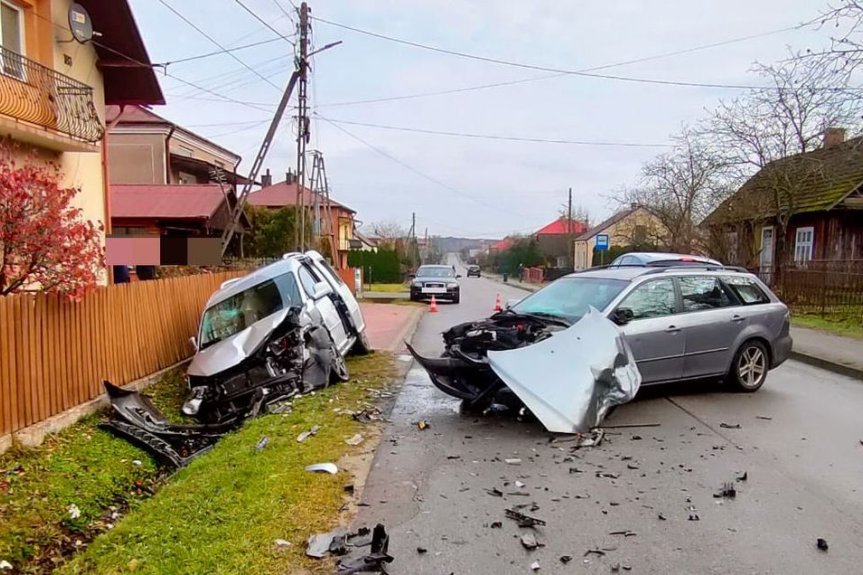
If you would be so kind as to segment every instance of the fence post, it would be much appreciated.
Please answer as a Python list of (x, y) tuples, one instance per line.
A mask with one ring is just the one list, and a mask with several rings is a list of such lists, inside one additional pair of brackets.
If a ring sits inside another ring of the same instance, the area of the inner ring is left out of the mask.
[(824, 268), (821, 274), (821, 284), (820, 295), (821, 297), (820, 314), (822, 318), (826, 315), (827, 287), (827, 268), (829, 267), (825, 262)]

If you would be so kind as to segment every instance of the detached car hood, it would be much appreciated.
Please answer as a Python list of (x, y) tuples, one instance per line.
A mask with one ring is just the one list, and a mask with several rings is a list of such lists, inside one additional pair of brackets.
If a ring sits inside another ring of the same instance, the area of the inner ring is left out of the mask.
[(636, 394), (641, 383), (641, 375), (637, 368), (633, 354), (617, 326), (592, 307), (576, 324), (533, 345), (502, 351), (489, 350), (487, 355), (490, 366), (495, 373), (518, 397), (549, 431), (560, 433), (586, 432), (599, 425), (611, 407), (631, 400)]
[(249, 357), (265, 342), (275, 328), (284, 321), (291, 309), (287, 308), (260, 320), (243, 330), (226, 339), (222, 340), (199, 351), (195, 355), (187, 371), (188, 375), (207, 377), (217, 374), (235, 366), (245, 359)]

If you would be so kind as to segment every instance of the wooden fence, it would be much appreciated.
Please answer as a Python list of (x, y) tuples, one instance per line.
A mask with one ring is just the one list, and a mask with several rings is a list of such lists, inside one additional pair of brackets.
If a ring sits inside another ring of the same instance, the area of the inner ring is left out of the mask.
[(779, 272), (779, 284), (774, 286), (783, 300), (794, 312), (817, 315), (825, 318), (858, 322), (863, 321), (863, 260), (828, 261), (824, 260), (814, 260), (803, 263), (792, 263), (784, 265)]
[(189, 337), (195, 334), (202, 309), (208, 298), (223, 281), (247, 273), (234, 271), (115, 285), (98, 289), (79, 303), (72, 303), (59, 296), (40, 293), (0, 297), (0, 436), (19, 430), (97, 397), (103, 392), (101, 382), (104, 378), (122, 386), (180, 361), (192, 355)]

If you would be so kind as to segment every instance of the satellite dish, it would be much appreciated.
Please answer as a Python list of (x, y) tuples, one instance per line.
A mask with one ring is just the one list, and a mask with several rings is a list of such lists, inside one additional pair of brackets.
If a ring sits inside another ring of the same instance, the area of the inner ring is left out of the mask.
[(85, 43), (92, 39), (94, 35), (93, 27), (91, 17), (85, 8), (78, 3), (72, 3), (68, 12), (69, 24), (73, 38), (80, 43)]

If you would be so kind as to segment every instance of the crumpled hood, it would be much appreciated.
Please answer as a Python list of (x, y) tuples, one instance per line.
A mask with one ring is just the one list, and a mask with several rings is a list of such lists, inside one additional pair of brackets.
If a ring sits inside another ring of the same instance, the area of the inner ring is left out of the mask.
[(220, 341), (197, 352), (187, 370), (187, 375), (208, 377), (217, 374), (237, 365), (252, 354), (266, 339), (271, 333), (288, 315), (290, 308), (286, 308), (258, 321), (245, 329), (224, 340)]
[(487, 355), (492, 369), (549, 431), (560, 433), (586, 432), (599, 425), (612, 406), (628, 402), (635, 397), (641, 383), (641, 376), (630, 348), (618, 327), (595, 309), (591, 308), (577, 323), (536, 344), (507, 351), (489, 351)]

